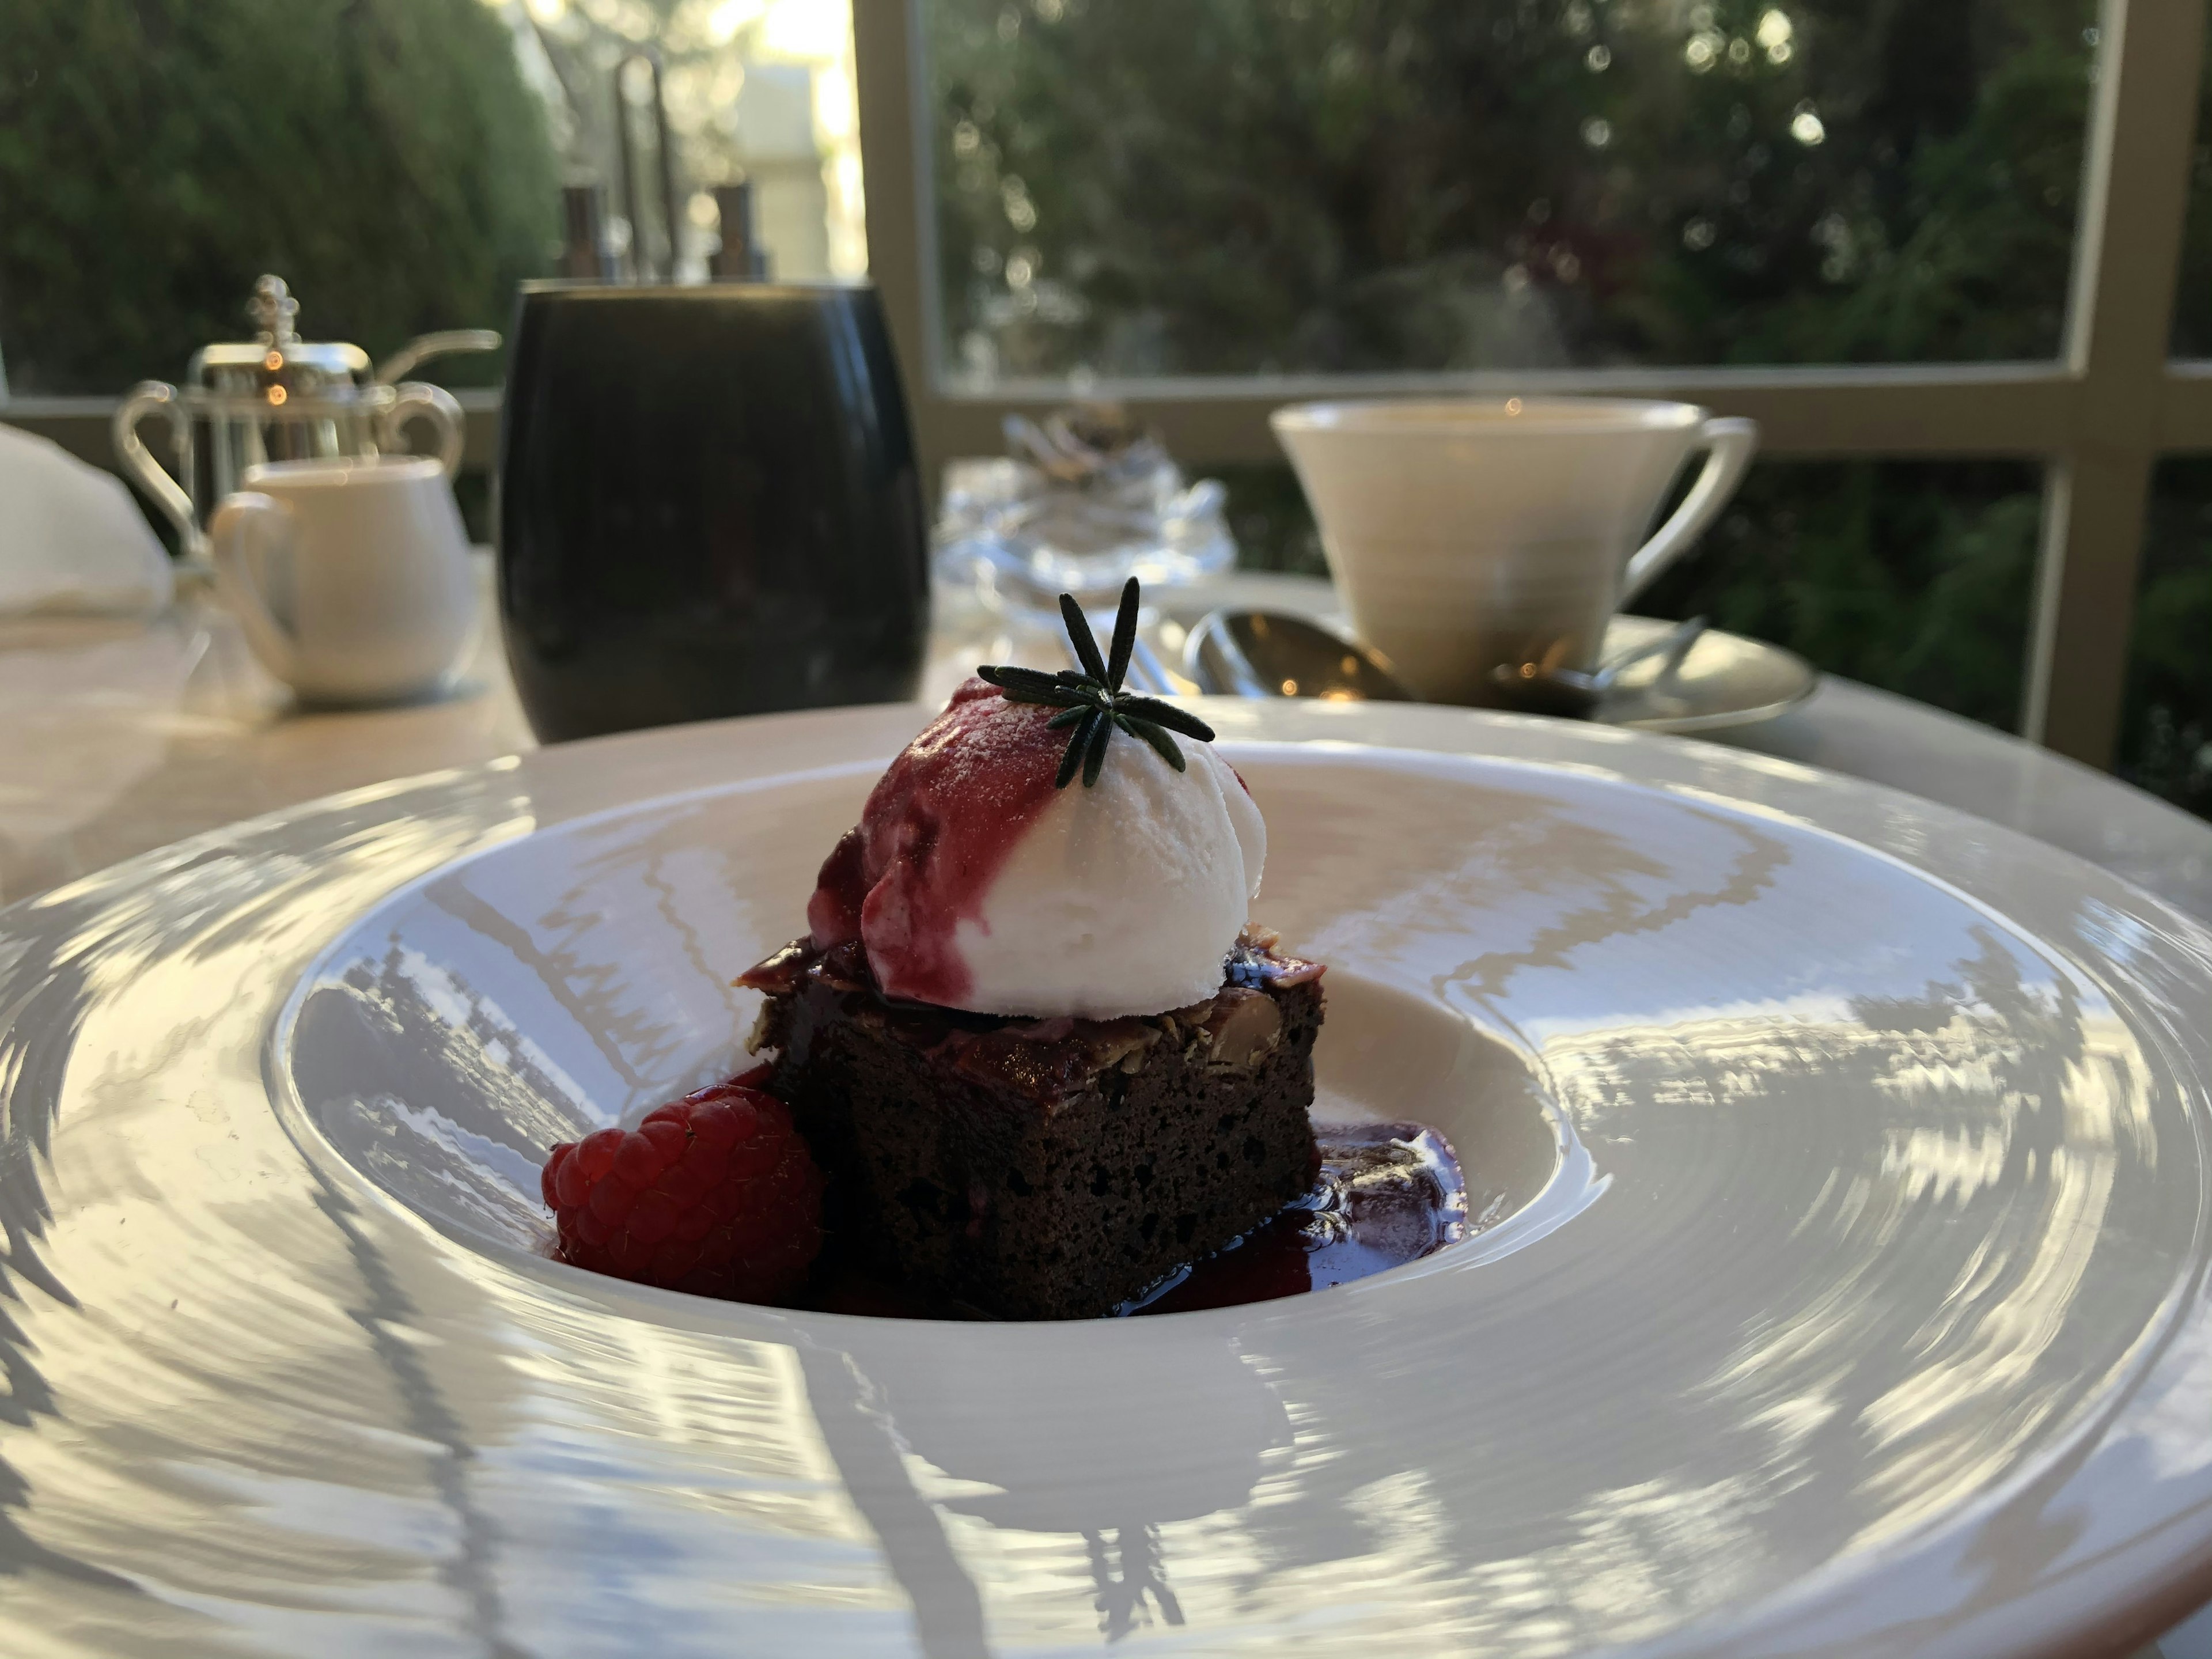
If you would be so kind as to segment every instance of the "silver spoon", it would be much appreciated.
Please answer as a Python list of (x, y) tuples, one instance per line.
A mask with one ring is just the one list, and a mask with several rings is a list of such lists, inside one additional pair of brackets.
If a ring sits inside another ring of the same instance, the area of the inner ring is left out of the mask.
[(1184, 647), (1184, 672), (1203, 692), (1251, 697), (1302, 696), (1341, 701), (1413, 701), (1413, 696), (1379, 656), (1298, 616), (1264, 611), (1220, 610), (1208, 614), (1190, 632)]
[(1655, 655), (1662, 659), (1652, 683), (1662, 682), (1675, 673), (1709, 623), (1701, 615), (1684, 621), (1668, 631), (1632, 647), (1589, 672), (1566, 669), (1547, 669), (1536, 663), (1500, 664), (1492, 672), (1493, 680), (1517, 705), (1540, 711), (1586, 714), (1613, 688), (1622, 672)]

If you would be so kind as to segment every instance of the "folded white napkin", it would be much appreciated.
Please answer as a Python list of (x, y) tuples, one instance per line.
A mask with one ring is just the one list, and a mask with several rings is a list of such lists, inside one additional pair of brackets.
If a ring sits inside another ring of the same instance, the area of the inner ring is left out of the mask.
[(79, 614), (129, 615), (157, 613), (170, 603), (173, 585), (169, 559), (121, 480), (71, 456), (51, 441), (0, 424), (0, 617)]

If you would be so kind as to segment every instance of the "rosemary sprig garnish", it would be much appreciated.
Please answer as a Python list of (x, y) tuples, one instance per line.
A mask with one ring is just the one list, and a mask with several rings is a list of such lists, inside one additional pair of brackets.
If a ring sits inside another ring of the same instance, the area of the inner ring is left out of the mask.
[(1102, 656), (1094, 632), (1072, 594), (1061, 593), (1059, 605), (1081, 668), (1053, 672), (1012, 665), (980, 665), (976, 672), (1009, 702), (1044, 705), (1060, 710), (1046, 723), (1050, 729), (1073, 728), (1056, 775), (1055, 787), (1066, 787), (1080, 770), (1086, 788), (1097, 782), (1112, 732), (1118, 729), (1148, 744), (1178, 773), (1186, 770), (1186, 763), (1174, 733), (1207, 742), (1216, 735), (1207, 724), (1170, 703), (1121, 690), (1136, 639), (1139, 584), (1133, 576), (1123, 588), (1109, 653)]

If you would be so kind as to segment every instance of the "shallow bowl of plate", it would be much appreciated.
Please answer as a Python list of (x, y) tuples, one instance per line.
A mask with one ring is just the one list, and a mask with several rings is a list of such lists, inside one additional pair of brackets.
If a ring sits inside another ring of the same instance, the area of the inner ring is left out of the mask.
[(1206, 703), (1271, 827), (1260, 918), (1330, 969), (1316, 1114), (1419, 1120), (1446, 1130), (1483, 1198), (1485, 1225), (1427, 1260), (1312, 1296), (1148, 1319), (1024, 1325), (878, 1319), (724, 1304), (592, 1278), (549, 1257), (534, 1184), (546, 1147), (736, 1069), (754, 1006), (730, 979), (796, 930), (816, 864), (924, 711), (908, 707), (777, 717), (604, 739), (319, 803), (141, 858), (0, 917), (9, 1159), (0, 1188), (14, 1314), (0, 1336), (20, 1413), (2, 1425), (13, 1624), (103, 1651), (1066, 1653), (1127, 1638), (1203, 1653), (2035, 1653), (2146, 1636), (2199, 1595), (2212, 1544), (2212, 1322), (2203, 1290), (2212, 934), (2068, 854), (1911, 798), (1756, 757), (1606, 728), (1424, 707)]

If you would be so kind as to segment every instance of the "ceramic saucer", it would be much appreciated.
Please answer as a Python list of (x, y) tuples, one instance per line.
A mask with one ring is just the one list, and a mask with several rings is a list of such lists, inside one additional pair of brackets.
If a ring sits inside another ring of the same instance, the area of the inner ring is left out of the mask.
[[(1662, 679), (1656, 658), (1628, 666), (1600, 705), (1596, 717), (1605, 723), (1647, 731), (1680, 733), (1715, 732), (1770, 720), (1810, 696), (1818, 685), (1818, 672), (1801, 657), (1778, 646), (1710, 628), (1699, 635), (1674, 672)], [(1601, 660), (1615, 658), (1666, 633), (1674, 623), (1625, 614), (1613, 617), (1607, 629)]]
[[(1660, 680), (1656, 659), (1630, 667), (1598, 708), (1594, 718), (1601, 723), (1648, 731), (1682, 733), (1712, 732), (1771, 720), (1810, 696), (1818, 685), (1819, 672), (1796, 653), (1776, 645), (1716, 629), (1706, 630), (1672, 675)], [(1350, 627), (1333, 586), (1323, 580), (1241, 571), (1183, 589), (1161, 589), (1157, 595), (1169, 657), (1178, 661), (1182, 633), (1215, 607), (1273, 610), (1299, 615), (1346, 635)], [(1620, 656), (1675, 626), (1669, 621), (1619, 614), (1607, 627), (1601, 661)]]

